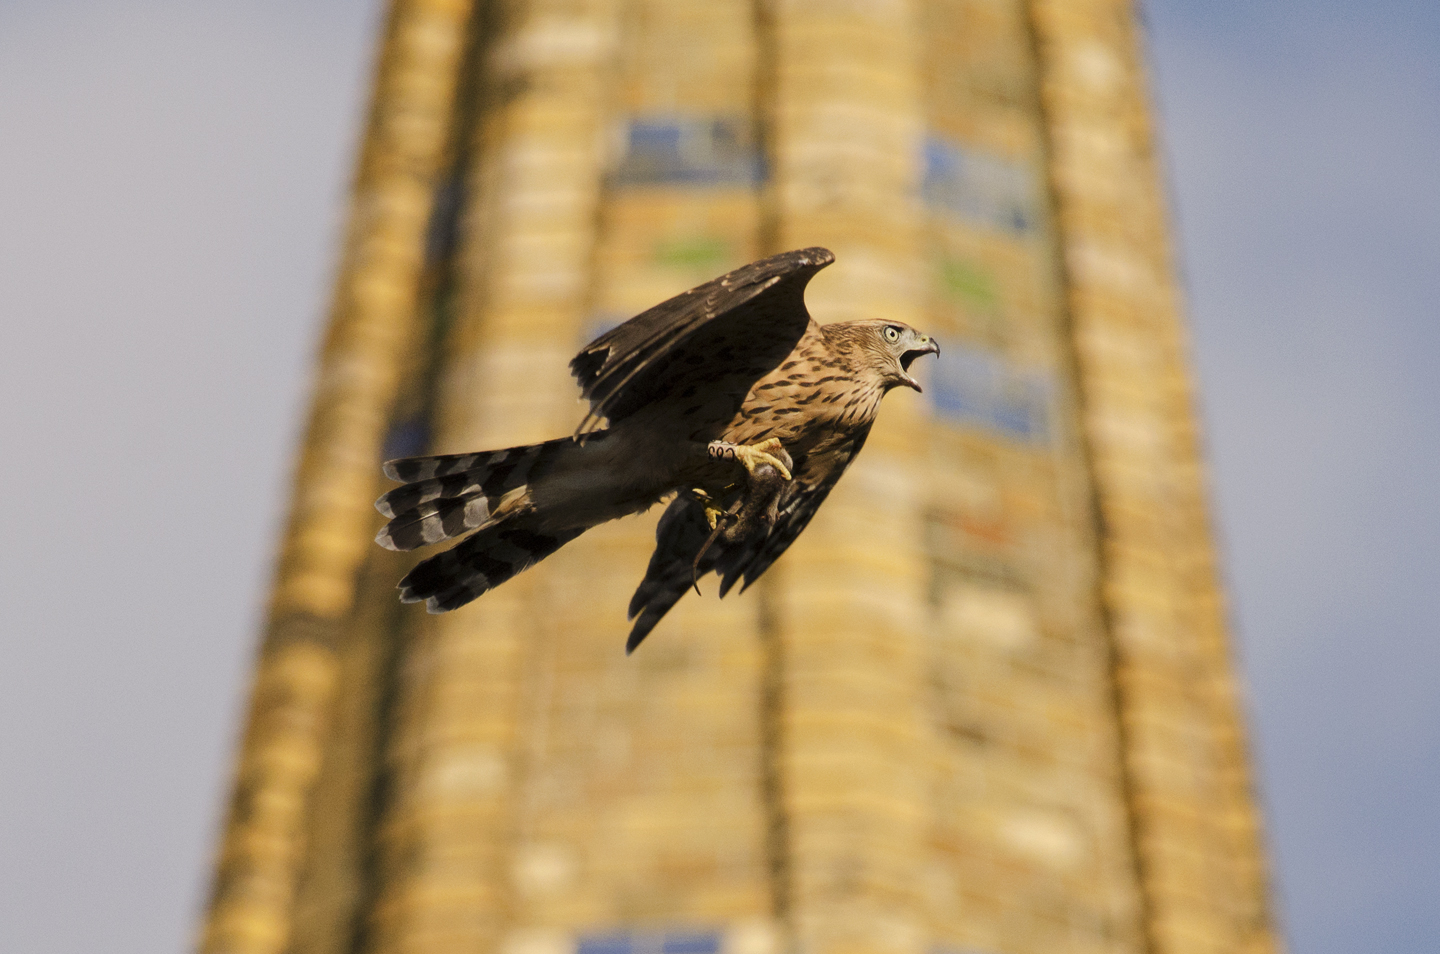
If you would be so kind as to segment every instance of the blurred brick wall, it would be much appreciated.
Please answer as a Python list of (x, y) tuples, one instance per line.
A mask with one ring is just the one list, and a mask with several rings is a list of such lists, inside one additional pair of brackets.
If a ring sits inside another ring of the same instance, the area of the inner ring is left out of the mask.
[[(919, 326), (943, 342), (924, 395), (892, 395), (864, 454), (804, 536), (749, 594), (685, 599), (632, 658), (623, 656), (624, 610), (652, 546), (653, 516), (598, 528), (473, 606), (437, 619), (393, 603), (392, 585), (410, 561), (373, 548), (328, 649), (307, 745), (325, 761), (282, 792), (309, 822), (276, 835), (293, 895), (273, 896), (274, 930), (240, 944), (222, 903), (212, 917), (209, 951), (764, 954), (1005, 954), (1274, 951), (1265, 867), (1216, 572), (1141, 51), (1131, 5), (1117, 0), (502, 0), (477, 6), (466, 57), (434, 58), (429, 90), (455, 89), (449, 147), (435, 161), (432, 223), (407, 290), (430, 347), (407, 345), (363, 455), (377, 469), (382, 440), (394, 454), (507, 446), (565, 434), (580, 417), (565, 362), (588, 338), (668, 296), (769, 252), (825, 244), (839, 257), (808, 294), (818, 321), (887, 316)], [(380, 86), (371, 141), (385, 137), (386, 95)], [(397, 23), (425, 5), (396, 0)], [(254, 720), (274, 701), (258, 692)]]

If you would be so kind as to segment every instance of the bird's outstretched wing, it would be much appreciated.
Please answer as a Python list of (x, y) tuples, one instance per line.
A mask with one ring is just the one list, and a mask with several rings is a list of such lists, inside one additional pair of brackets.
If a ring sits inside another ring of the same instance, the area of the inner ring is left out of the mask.
[(701, 504), (685, 496), (675, 498), (663, 514), (656, 531), (657, 544), (646, 573), (629, 606), (629, 618), (636, 620), (627, 641), (627, 653), (633, 651), (693, 584), (697, 573), (702, 576), (713, 571), (722, 576), (718, 594), (723, 598), (735, 584), (743, 579), (742, 592), (758, 579), (800, 535), (864, 444), (867, 433), (862, 433), (850, 444), (806, 468), (804, 461), (797, 461), (795, 480), (784, 489), (775, 523), (765, 535), (732, 545), (716, 544), (705, 551), (697, 566), (694, 559), (711, 533)]
[(742, 592), (757, 580), (794, 541), (807, 526), (863, 443), (862, 437), (842, 465), (830, 470), (819, 480), (813, 483), (798, 482), (783, 499), (776, 521), (770, 532), (743, 553), (716, 564), (722, 578), (719, 594), (722, 598), (743, 577)]
[(715, 411), (716, 422), (732, 414), (756, 380), (775, 369), (788, 357), (811, 323), (803, 300), (804, 288), (814, 273), (834, 261), (833, 253), (818, 247), (788, 252), (757, 261), (659, 304), (597, 338), (572, 360), (570, 367), (591, 407), (575, 434), (578, 438), (595, 429), (603, 418), (613, 423), (658, 400), (713, 399), (718, 393), (732, 397), (735, 409)]

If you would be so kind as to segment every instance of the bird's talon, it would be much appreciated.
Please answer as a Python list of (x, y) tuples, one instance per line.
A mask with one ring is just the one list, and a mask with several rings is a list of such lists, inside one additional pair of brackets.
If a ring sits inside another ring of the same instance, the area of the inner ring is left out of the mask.
[(691, 488), (690, 494), (702, 505), (705, 517), (711, 530), (716, 528), (721, 517), (726, 516), (726, 511), (722, 508), (717, 500), (703, 488)]
[(753, 475), (756, 468), (764, 463), (768, 463), (774, 467), (784, 480), (791, 480), (792, 476), (788, 467), (776, 456), (776, 452), (783, 452), (782, 442), (777, 438), (772, 437), (748, 448), (754, 452), (753, 460), (741, 460), (748, 472)]
[(741, 445), (718, 441), (712, 442), (709, 446), (709, 453), (712, 458), (737, 460), (752, 477), (760, 466), (767, 465), (773, 466), (785, 481), (793, 479), (788, 466), (775, 453), (785, 453), (781, 441), (773, 437), (752, 445)]

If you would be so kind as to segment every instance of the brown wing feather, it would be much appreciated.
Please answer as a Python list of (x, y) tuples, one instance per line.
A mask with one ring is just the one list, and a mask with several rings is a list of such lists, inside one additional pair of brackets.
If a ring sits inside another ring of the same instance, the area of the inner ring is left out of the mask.
[(782, 363), (811, 322), (803, 300), (803, 290), (814, 273), (834, 261), (834, 255), (824, 248), (809, 248), (776, 255), (745, 266), (651, 308), (596, 339), (574, 358), (570, 368), (592, 408), (577, 430), (577, 437), (592, 431), (603, 417), (613, 423), (659, 399), (676, 396), (676, 386), (685, 380), (703, 378), (707, 389), (737, 390), (741, 399), (757, 379)]
[(739, 578), (743, 577), (742, 592), (757, 580), (788, 548), (806, 527), (841, 477), (859, 453), (869, 435), (866, 427), (844, 450), (837, 452), (830, 462), (812, 481), (801, 475), (782, 497), (775, 524), (767, 535), (744, 553), (717, 563), (722, 579), (719, 595), (724, 596)]
[(696, 572), (702, 576), (714, 571), (722, 577), (718, 595), (722, 597), (743, 577), (742, 591), (757, 580), (800, 535), (864, 444), (869, 429), (865, 429), (846, 447), (835, 452), (824, 467), (805, 473), (805, 461), (796, 461), (796, 480), (783, 491), (775, 524), (765, 536), (729, 546), (717, 542), (704, 552), (697, 568), (695, 560), (710, 533), (701, 505), (686, 497), (676, 497), (657, 524), (657, 542), (645, 576), (630, 602), (629, 617), (635, 621), (627, 643), (627, 652), (632, 652), (669, 611), (691, 588)]

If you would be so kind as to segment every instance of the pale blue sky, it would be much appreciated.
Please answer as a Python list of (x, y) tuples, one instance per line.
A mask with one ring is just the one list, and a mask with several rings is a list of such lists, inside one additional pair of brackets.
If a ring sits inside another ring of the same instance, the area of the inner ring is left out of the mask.
[(1440, 35), (1440, 4), (1150, 0), (1152, 46), (1178, 213), (1221, 534), (1252, 704), (1285, 923), (1297, 954), (1440, 951), (1440, 496)]
[[(0, 919), (8, 947), (29, 953), (179, 951), (187, 946), (203, 886), (305, 392), (307, 365), (324, 306), (369, 61), (377, 1), (11, 0), (0, 2), (0, 430), (0, 485), (13, 502), (0, 567), (0, 626), (8, 661), (0, 672)], [(1226, 564), (1246, 670), (1286, 928), (1296, 954), (1431, 954), (1440, 944), (1440, 437), (1440, 4), (1149, 0), (1148, 13)]]

